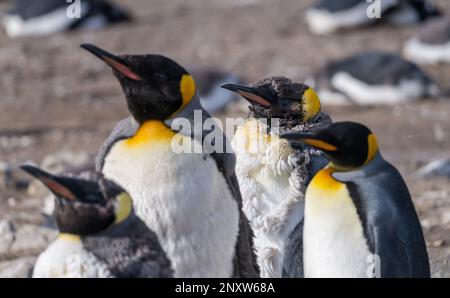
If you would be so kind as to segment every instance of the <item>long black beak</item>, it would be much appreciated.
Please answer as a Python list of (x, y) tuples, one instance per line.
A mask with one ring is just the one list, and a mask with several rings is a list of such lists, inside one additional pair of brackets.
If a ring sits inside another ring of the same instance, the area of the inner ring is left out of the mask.
[(235, 92), (239, 94), (246, 99), (252, 104), (258, 104), (266, 107), (270, 107), (271, 103), (267, 100), (258, 94), (256, 88), (234, 84), (225, 84), (220, 87)]
[(142, 80), (141, 76), (140, 76), (127, 65), (123, 60), (123, 59), (106, 51), (91, 44), (83, 44), (79, 46), (88, 51), (97, 57), (105, 63), (126, 77), (132, 80), (138, 81)]
[(66, 179), (60, 178), (29, 164), (25, 164), (20, 166), (21, 169), (25, 171), (39, 180), (52, 192), (58, 197), (64, 198), (70, 201), (76, 200), (76, 196), (70, 189), (70, 179)]

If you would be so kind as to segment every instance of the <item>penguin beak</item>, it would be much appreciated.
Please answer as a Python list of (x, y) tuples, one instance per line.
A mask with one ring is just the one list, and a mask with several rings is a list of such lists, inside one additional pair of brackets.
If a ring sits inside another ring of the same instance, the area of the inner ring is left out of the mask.
[(39, 180), (52, 192), (58, 197), (64, 198), (70, 201), (76, 200), (76, 196), (68, 187), (66, 182), (61, 179), (46, 172), (34, 166), (28, 164), (20, 165), (20, 168), (29, 174), (33, 176)]
[(256, 88), (249, 87), (235, 84), (225, 84), (220, 87), (235, 92), (239, 94), (247, 100), (253, 105), (257, 104), (261, 105), (265, 107), (270, 107), (271, 103), (267, 100), (257, 94), (257, 92)]
[(97, 57), (112, 68), (124, 76), (132, 80), (136, 81), (140, 81), (143, 79), (137, 74), (128, 66), (123, 62), (121, 58), (114, 55), (110, 53), (91, 44), (83, 44), (79, 46), (88, 51)]
[(289, 133), (282, 134), (281, 137), (282, 138), (293, 141), (302, 142), (320, 150), (328, 152), (333, 152), (338, 150), (338, 148), (327, 141), (322, 139), (316, 135), (312, 134), (303, 133), (295, 132), (287, 132)]

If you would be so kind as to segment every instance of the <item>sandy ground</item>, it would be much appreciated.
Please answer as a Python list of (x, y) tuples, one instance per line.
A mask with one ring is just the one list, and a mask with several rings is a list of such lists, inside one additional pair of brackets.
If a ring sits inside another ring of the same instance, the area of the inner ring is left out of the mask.
[[(399, 52), (404, 41), (414, 33), (415, 27), (394, 28), (381, 26), (334, 34), (330, 36), (315, 36), (309, 33), (303, 21), (303, 10), (312, 1), (284, 0), (186, 0), (167, 1), (162, 0), (123, 0), (118, 2), (132, 11), (137, 18), (133, 24), (117, 26), (102, 31), (61, 34), (43, 38), (29, 38), (9, 40), (4, 32), (0, 30), (0, 153), (0, 159), (14, 165), (30, 159), (38, 163), (47, 155), (65, 150), (94, 154), (117, 121), (128, 114), (119, 85), (107, 67), (78, 47), (82, 43), (93, 43), (117, 53), (159, 53), (169, 56), (186, 66), (214, 66), (237, 73), (251, 81), (274, 75), (284, 75), (300, 82), (328, 60), (346, 56), (360, 50), (377, 49)], [(450, 156), (450, 102), (423, 102), (403, 106), (366, 108), (354, 107), (336, 108), (325, 107), (335, 120), (356, 120), (367, 124), (378, 136), (384, 156), (398, 167), (409, 185), (423, 226), (435, 276), (449, 275), (450, 241), (450, 185), (447, 179), (416, 179), (413, 173), (423, 164), (437, 158)], [(0, 187), (0, 219), (5, 218), (19, 224), (37, 224), (43, 221), (39, 208), (42, 204), (42, 198), (34, 198), (13, 188)], [(423, 68), (442, 85), (450, 87), (450, 65), (437, 65)], [(450, 1), (436, 1), (450, 13)], [(6, 8), (2, 1), (0, 8)]]

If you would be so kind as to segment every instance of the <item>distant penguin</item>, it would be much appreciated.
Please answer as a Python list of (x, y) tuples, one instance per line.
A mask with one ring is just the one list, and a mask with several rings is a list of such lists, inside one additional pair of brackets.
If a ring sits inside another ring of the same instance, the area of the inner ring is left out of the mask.
[(418, 63), (427, 64), (435, 64), (443, 62), (450, 63), (450, 18), (444, 17), (440, 18), (434, 18), (424, 24), (420, 29), (417, 35), (405, 43), (404, 52), (405, 57)]
[(162, 249), (155, 234), (134, 214), (131, 198), (116, 184), (103, 178), (100, 174), (85, 173), (77, 177), (52, 175), (36, 167), (24, 164), (21, 168), (41, 181), (55, 196), (55, 203), (54, 216), (60, 233), (57, 239), (38, 257), (33, 270), (33, 277), (38, 278), (71, 277), (97, 278), (114, 277), (170, 277), (173, 275), (170, 263)]
[(444, 96), (446, 91), (441, 88), (438, 83), (426, 74), (415, 64), (402, 58), (398, 55), (384, 52), (371, 51), (357, 54), (350, 57), (329, 63), (324, 67), (318, 71), (314, 79), (314, 84), (323, 103), (326, 104), (346, 104), (353, 103), (359, 105), (392, 105), (403, 103), (413, 102), (423, 98), (432, 98)]
[[(381, 20), (376, 18), (368, 18), (368, 7), (374, 4), (365, 0), (319, 0), (311, 7), (306, 10), (306, 20), (312, 32), (318, 34), (327, 34), (342, 29), (348, 29), (364, 25), (368, 25)], [(399, 0), (384, 0), (379, 2), (380, 4), (380, 13), (382, 14), (392, 8), (399, 4)]]
[(305, 196), (305, 205), (303, 239), (305, 277), (322, 278), (339, 278), (344, 277), (361, 278), (365, 277), (398, 278), (419, 278), (430, 277), (430, 268), (426, 246), (420, 222), (406, 184), (397, 169), (385, 160), (380, 153), (376, 137), (365, 125), (352, 122), (338, 122), (312, 133), (293, 132), (282, 135), (284, 139), (300, 141), (324, 152), (331, 162), (317, 173), (309, 184)]
[(439, 9), (427, 0), (383, 0), (379, 1), (357, 0), (319, 0), (316, 4), (306, 10), (306, 20), (311, 31), (317, 34), (328, 34), (343, 29), (348, 29), (357, 28), (361, 26), (383, 23), (387, 23), (399, 25), (415, 24), (425, 20), (428, 18), (440, 15)]
[[(14, 0), (14, 7), (0, 18), (3, 24), (9, 37), (34, 36), (42, 36), (64, 31), (83, 29), (95, 29), (102, 28), (110, 24), (129, 21), (130, 17), (127, 12), (104, 0), (85, 0), (78, 2), (69, 2), (65, 0)], [(79, 2), (80, 6), (76, 7)]]
[(190, 69), (192, 75), (197, 82), (198, 86), (198, 90), (202, 107), (212, 115), (235, 109), (245, 111), (246, 109), (245, 101), (241, 99), (241, 97), (234, 93), (229, 92), (220, 87), (225, 83), (241, 84), (245, 84), (245, 82), (241, 77), (236, 74), (213, 68), (202, 68), (198, 67)]
[(440, 16), (442, 14), (438, 7), (430, 0), (400, 0), (399, 4), (385, 14), (384, 21), (387, 23), (395, 25), (412, 25), (417, 24), (432, 18)]

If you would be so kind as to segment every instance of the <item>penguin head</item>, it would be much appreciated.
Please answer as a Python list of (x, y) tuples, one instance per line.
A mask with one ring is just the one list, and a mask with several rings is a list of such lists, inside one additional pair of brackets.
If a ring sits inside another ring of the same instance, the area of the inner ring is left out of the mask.
[(106, 229), (115, 224), (119, 224), (129, 217), (133, 211), (132, 206), (131, 198), (125, 193), (123, 189), (113, 182), (105, 179), (101, 174), (93, 173), (89, 173), (89, 177), (77, 177), (59, 176), (53, 175), (31, 165), (21, 165), (22, 169), (42, 182), (55, 196), (55, 204), (54, 215), (59, 229), (61, 233), (65, 233), (82, 236), (96, 234)]
[(236, 92), (249, 101), (251, 105), (249, 108), (255, 117), (264, 118), (276, 118), (292, 120), (296, 123), (303, 122), (313, 119), (319, 114), (321, 107), (319, 98), (314, 90), (305, 84), (294, 83), (290, 80), (284, 77), (270, 77), (263, 80), (252, 86), (243, 86), (235, 84), (226, 84), (221, 87)]
[(151, 54), (147, 55), (124, 55), (116, 56), (91, 44), (83, 44), (81, 47), (92, 53), (112, 68), (114, 74), (119, 81), (126, 96), (129, 111), (136, 121), (141, 124), (150, 120), (157, 120), (164, 121), (182, 109), (196, 96), (196, 86), (193, 77), (181, 66), (174, 61), (164, 56)]
[(378, 152), (378, 144), (375, 135), (365, 126), (361, 124), (353, 122), (336, 122), (323, 129), (320, 129), (312, 133), (307, 133), (289, 132), (280, 136), (283, 138), (296, 141), (300, 141), (310, 145), (315, 148), (324, 152), (331, 162), (331, 166), (338, 170), (348, 171), (360, 168), (372, 161)]

